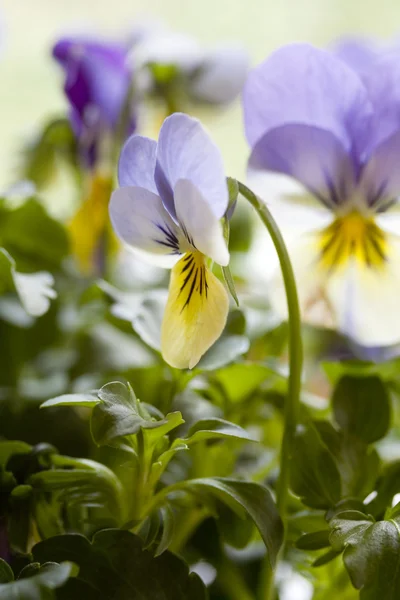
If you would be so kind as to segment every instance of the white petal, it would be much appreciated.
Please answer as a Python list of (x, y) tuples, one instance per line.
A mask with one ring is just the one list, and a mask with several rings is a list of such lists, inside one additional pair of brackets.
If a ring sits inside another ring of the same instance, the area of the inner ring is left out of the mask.
[(375, 219), (378, 225), (385, 231), (392, 234), (400, 236), (400, 203), (397, 201), (395, 205), (391, 208), (384, 212), (380, 213), (376, 215)]
[(345, 270), (330, 278), (327, 284), (327, 296), (336, 313), (339, 329), (363, 346), (388, 346), (400, 342), (400, 327), (399, 308), (400, 286), (400, 241), (392, 237), (388, 239), (389, 247), (389, 259), (384, 269), (369, 269), (351, 261)]
[(184, 71), (191, 71), (197, 68), (203, 59), (204, 52), (194, 38), (184, 34), (168, 31), (159, 31), (152, 35), (148, 35), (141, 40), (132, 51), (131, 59), (136, 68), (152, 63), (167, 65), (175, 65)]
[(320, 230), (327, 226), (332, 221), (333, 215), (319, 200), (314, 197), (300, 184), (289, 176), (257, 169), (249, 169), (247, 177), (249, 187), (262, 199), (270, 210), (279, 227), (282, 231), (283, 235), (296, 236), (316, 230)]
[[(122, 241), (141, 253), (152, 253), (157, 256), (168, 255), (173, 257), (173, 265), (176, 260), (176, 256), (179, 252), (178, 245), (178, 233), (176, 225), (166, 211), (159, 196), (146, 189), (134, 186), (120, 188), (112, 194), (109, 207), (111, 221), (115, 231)], [(168, 266), (173, 266), (168, 262)], [(165, 266), (163, 262), (160, 266)]]
[[(303, 321), (314, 326), (336, 329), (337, 325), (336, 315), (328, 301), (325, 288), (328, 275), (317, 266), (318, 250), (317, 241), (315, 235), (306, 235), (287, 246), (295, 275), (300, 306)], [(282, 276), (278, 266), (270, 285), (270, 298), (273, 307), (281, 318), (287, 319), (287, 301)]]
[[(303, 322), (313, 325), (336, 330), (348, 336), (360, 345), (372, 347), (393, 345), (400, 342), (400, 320), (398, 316), (400, 291), (400, 240), (393, 237), (389, 238), (390, 257), (384, 269), (372, 269), (352, 260), (329, 275), (317, 265), (318, 252), (316, 236), (306, 236), (289, 247), (289, 253), (294, 268)], [(281, 275), (278, 269), (274, 279), (271, 283), (271, 301), (275, 309), (282, 318), (287, 318), (286, 298)]]
[(23, 274), (18, 272), (13, 269), (12, 271), (13, 281), (22, 304), (27, 313), (36, 317), (43, 315), (48, 309), (50, 305), (50, 299), (54, 299), (57, 295), (55, 291), (52, 287), (54, 284), (54, 278), (49, 272), (40, 272), (29, 274)]
[(224, 238), (221, 224), (200, 192), (192, 182), (186, 179), (182, 179), (177, 182), (174, 191), (174, 199), (177, 217), (182, 229), (187, 232), (189, 240), (192, 240), (193, 244), (200, 252), (209, 257), (219, 264), (225, 266), (229, 263), (229, 254), (226, 243)]
[(205, 60), (198, 74), (193, 80), (190, 90), (194, 97), (201, 100), (212, 103), (228, 103), (233, 101), (242, 89), (245, 81), (249, 66), (249, 57), (247, 52), (243, 48), (236, 46), (226, 46), (217, 49), (209, 54)]

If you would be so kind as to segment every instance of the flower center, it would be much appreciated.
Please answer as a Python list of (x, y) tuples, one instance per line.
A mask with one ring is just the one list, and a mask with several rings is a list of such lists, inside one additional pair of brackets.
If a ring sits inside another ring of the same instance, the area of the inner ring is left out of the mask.
[(319, 264), (325, 269), (330, 270), (343, 265), (352, 257), (364, 265), (371, 268), (379, 268), (383, 267), (387, 258), (387, 241), (384, 233), (375, 222), (373, 217), (363, 214), (357, 211), (352, 211), (345, 215), (336, 218), (334, 222), (324, 229), (319, 238), (319, 245), (320, 251)]

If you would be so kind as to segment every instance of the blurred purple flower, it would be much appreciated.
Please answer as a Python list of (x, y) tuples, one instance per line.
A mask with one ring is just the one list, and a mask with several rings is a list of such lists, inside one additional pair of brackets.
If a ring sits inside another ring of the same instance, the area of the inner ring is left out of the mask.
[(374, 61), (378, 59), (380, 55), (390, 50), (389, 46), (371, 38), (365, 37), (349, 37), (341, 38), (332, 43), (328, 49), (336, 56), (342, 60), (350, 67), (361, 74), (369, 68)]
[[(400, 169), (400, 60), (396, 53), (385, 54), (372, 61), (361, 76), (332, 54), (305, 44), (293, 44), (280, 49), (250, 73), (244, 92), (244, 111), (246, 134), (252, 150), (249, 162), (250, 183), (270, 205), (287, 238), (296, 274), (304, 319), (312, 323), (339, 329), (362, 346), (387, 346), (400, 342), (400, 320), (398, 316), (398, 300), (400, 293)], [(280, 313), (286, 309), (281, 285), (273, 287), (272, 299)]]
[[(115, 134), (120, 124), (121, 114), (127, 100), (132, 77), (131, 70), (127, 63), (127, 50), (124, 46), (108, 42), (91, 40), (76, 37), (60, 39), (53, 48), (53, 56), (63, 68), (65, 73), (65, 79), (64, 90), (70, 104), (70, 121), (84, 156), (91, 165), (94, 161), (103, 135)], [(125, 136), (132, 132), (136, 123), (132, 113), (126, 126)]]

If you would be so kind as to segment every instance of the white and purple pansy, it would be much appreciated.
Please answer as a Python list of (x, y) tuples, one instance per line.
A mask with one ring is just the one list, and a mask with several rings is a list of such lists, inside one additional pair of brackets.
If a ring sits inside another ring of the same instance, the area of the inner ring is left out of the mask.
[[(365, 65), (362, 76), (334, 55), (306, 44), (293, 44), (279, 49), (250, 73), (244, 92), (244, 112), (246, 135), (251, 148), (248, 170), (249, 183), (270, 207), (286, 237), (296, 276), (304, 321), (337, 329), (364, 346), (384, 346), (400, 342), (400, 320), (398, 316), (398, 300), (400, 292), (400, 141), (400, 63), (397, 53), (387, 53)], [(281, 283), (277, 280), (270, 295), (277, 310), (285, 315), (286, 304)]]
[(218, 149), (197, 120), (176, 112), (165, 120), (160, 131), (158, 142), (138, 135), (129, 138), (122, 150), (119, 163), (119, 188), (113, 193), (110, 203), (110, 215), (113, 226), (120, 239), (133, 249), (165, 266), (172, 266), (169, 294), (161, 331), (161, 343), (163, 358), (172, 366), (178, 368), (192, 368), (221, 334), (225, 325), (229, 306), (228, 296), (224, 287), (209, 268), (207, 258), (223, 266), (229, 263), (229, 253), (223, 234), (221, 222), (228, 205), (228, 194), (222, 158)]

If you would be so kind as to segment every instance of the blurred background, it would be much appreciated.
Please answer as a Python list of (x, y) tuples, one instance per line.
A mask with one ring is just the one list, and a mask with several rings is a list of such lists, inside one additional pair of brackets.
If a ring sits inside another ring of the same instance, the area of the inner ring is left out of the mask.
[[(3, 0), (0, 4), (0, 82), (0, 127), (1, 135), (0, 158), (0, 190), (15, 180), (16, 153), (26, 137), (42, 126), (47, 119), (64, 111), (66, 104), (62, 90), (62, 73), (50, 56), (51, 45), (61, 34), (77, 31), (90, 31), (113, 35), (127, 32), (139, 22), (157, 20), (176, 30), (192, 34), (206, 45), (212, 46), (227, 41), (239, 41), (249, 50), (252, 64), (259, 62), (275, 47), (291, 41), (307, 41), (323, 46), (340, 36), (348, 33), (389, 38), (400, 32), (400, 3), (396, 0), (145, 0), (10, 0)], [(209, 129), (224, 155), (228, 173), (239, 177), (243, 175), (247, 152), (243, 135), (240, 105), (239, 101), (226, 110), (197, 113)]]

